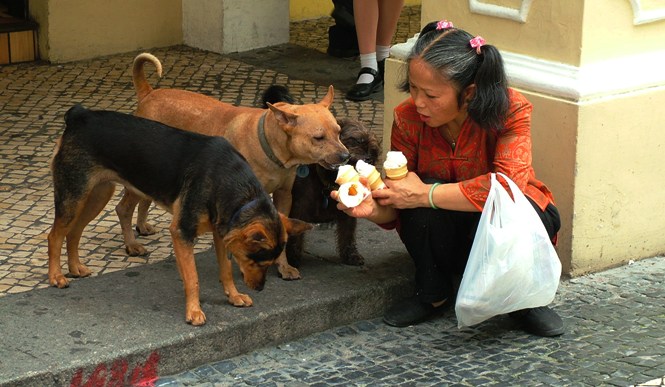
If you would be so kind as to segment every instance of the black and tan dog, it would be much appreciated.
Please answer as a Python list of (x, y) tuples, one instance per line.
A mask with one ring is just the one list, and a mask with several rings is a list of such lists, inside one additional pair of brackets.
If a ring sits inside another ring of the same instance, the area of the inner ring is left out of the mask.
[[(343, 263), (351, 265), (360, 265), (364, 264), (364, 259), (357, 249), (356, 240), (357, 219), (347, 216), (344, 212), (337, 210), (335, 201), (330, 198), (330, 192), (338, 188), (335, 182), (337, 171), (325, 169), (315, 163), (299, 167), (299, 172), (292, 189), (293, 202), (290, 213), (290, 217), (313, 223), (330, 223), (335, 224), (337, 251)], [(354, 165), (359, 159), (376, 166), (381, 150), (380, 142), (374, 133), (359, 121), (346, 118), (336, 118), (341, 128), (340, 139), (349, 151), (350, 157), (349, 163)], [(275, 103), (283, 101), (293, 104), (295, 100), (286, 87), (278, 85), (274, 85), (265, 90), (262, 96), (264, 107), (269, 103)], [(290, 237), (286, 249), (287, 260), (292, 266), (299, 267), (301, 261), (304, 245), (304, 235)]]
[(55, 215), (53, 226), (48, 236), (49, 283), (60, 288), (68, 287), (68, 281), (61, 272), (60, 259), (63, 242), (66, 238), (69, 273), (75, 277), (86, 277), (92, 272), (79, 261), (78, 246), (84, 227), (99, 214), (112, 196), (117, 182), (141, 197), (148, 197), (173, 214), (170, 230), (177, 266), (184, 284), (186, 308), (185, 320), (194, 325), (205, 324), (205, 315), (199, 304), (199, 284), (193, 251), (195, 238), (203, 233), (212, 232), (223, 287), (230, 303), (236, 306), (252, 306), (252, 300), (248, 295), (239, 293), (234, 284), (230, 254), (235, 257), (248, 287), (262, 291), (268, 268), (283, 251), (288, 234), (295, 235), (310, 229), (311, 225), (301, 221), (287, 218), (279, 213), (246, 161), (223, 137), (211, 137), (177, 129), (149, 120), (111, 111), (92, 111), (76, 105), (65, 115), (66, 127), (56, 146), (51, 165), (54, 189)]

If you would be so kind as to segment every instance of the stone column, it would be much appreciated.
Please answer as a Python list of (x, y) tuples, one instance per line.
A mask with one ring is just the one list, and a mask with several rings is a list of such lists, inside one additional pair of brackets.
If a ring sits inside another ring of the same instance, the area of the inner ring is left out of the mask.
[(240, 52), (289, 42), (289, 0), (183, 0), (182, 4), (183, 24), (183, 38), (186, 45), (219, 53), (225, 53)]
[[(631, 260), (655, 256), (665, 253), (665, 171), (665, 136), (663, 107), (665, 103), (665, 5), (659, 0), (585, 0), (563, 1), (503, 0), (422, 0), (421, 25), (433, 20), (446, 19), (473, 34), (482, 36), (502, 52), (511, 85), (523, 93), (534, 105), (532, 125), (534, 165), (537, 175), (554, 193), (563, 222), (557, 249), (567, 275), (575, 276), (624, 264)], [(407, 44), (394, 49), (386, 67), (384, 143), (388, 143), (393, 107), (406, 96), (394, 88), (395, 82), (401, 78), (402, 58), (409, 48)]]

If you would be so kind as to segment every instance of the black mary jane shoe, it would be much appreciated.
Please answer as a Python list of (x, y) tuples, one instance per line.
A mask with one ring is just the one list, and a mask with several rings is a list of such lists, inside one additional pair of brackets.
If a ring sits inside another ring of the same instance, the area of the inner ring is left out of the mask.
[(362, 74), (369, 74), (373, 75), (374, 79), (371, 83), (358, 83), (353, 86), (346, 94), (346, 99), (353, 101), (364, 101), (370, 99), (371, 94), (375, 93), (381, 90), (383, 86), (383, 79), (380, 75), (378, 71), (368, 67), (363, 67), (360, 71), (358, 75), (358, 79)]
[(430, 303), (421, 302), (417, 296), (414, 296), (397, 303), (386, 312), (383, 318), (383, 321), (390, 326), (399, 327), (404, 327), (417, 324), (428, 320), (439, 315), (447, 310), (453, 304), (447, 300), (442, 305), (435, 307)]

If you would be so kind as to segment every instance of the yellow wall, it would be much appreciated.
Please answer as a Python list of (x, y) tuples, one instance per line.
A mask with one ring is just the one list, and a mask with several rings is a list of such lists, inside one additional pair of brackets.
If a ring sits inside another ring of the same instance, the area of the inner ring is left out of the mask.
[[(635, 17), (630, 0), (585, 0), (584, 5), (584, 20), (585, 32), (582, 38), (581, 45), (584, 49), (582, 56), (582, 63), (589, 63), (657, 50), (665, 50), (665, 21), (660, 21), (635, 25), (629, 21)], [(644, 10), (655, 9), (659, 3), (661, 9), (665, 9), (665, 0), (643, 0), (641, 3)]]
[(145, 48), (168, 46), (182, 43), (182, 13), (181, 0), (142, 0), (139, 7), (135, 0), (116, 0), (112, 1), (98, 0), (75, 1), (71, 0), (45, 0), (30, 3), (31, 14), (40, 25), (39, 42), (41, 57), (54, 62), (63, 62), (94, 57)]
[[(332, 0), (290, 0), (290, 19), (293, 21), (307, 20), (330, 16), (330, 14), (333, 9), (333, 5)], [(405, 0), (405, 6), (420, 5), (420, 0)]]
[[(579, 65), (581, 56), (582, 22), (584, 15), (584, 1), (532, 1), (528, 16), (528, 22), (523, 24), (510, 20), (479, 14), (471, 13), (468, 0), (451, 1), (423, 1), (422, 8), (422, 17), (424, 22), (445, 18), (452, 21), (454, 25), (471, 33), (482, 35), (490, 44), (500, 44), (501, 49), (520, 54), (529, 55), (537, 52), (539, 58), (574, 65)], [(509, 2), (514, 8), (519, 8), (520, 1)], [(486, 1), (490, 3), (501, 4), (507, 2), (493, 1)], [(615, 0), (599, 0), (611, 2)]]
[(659, 255), (665, 252), (665, 174), (663, 170), (665, 159), (665, 134), (663, 130), (662, 107), (665, 103), (665, 86), (629, 93), (580, 106), (578, 124), (574, 211), (575, 216), (572, 243), (573, 255), (573, 274), (581, 274), (603, 267), (617, 266), (631, 259), (637, 259)]

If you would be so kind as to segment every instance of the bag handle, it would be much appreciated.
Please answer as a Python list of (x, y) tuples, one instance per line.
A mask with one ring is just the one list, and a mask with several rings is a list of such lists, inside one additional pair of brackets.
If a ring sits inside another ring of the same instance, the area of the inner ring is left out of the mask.
[[(527, 199), (522, 191), (513, 180), (508, 177), (508, 176), (501, 172), (496, 172), (496, 175), (501, 176), (506, 182), (511, 190), (512, 196), (514, 202), (526, 201)], [(499, 183), (497, 178), (493, 177), (493, 183), (495, 180), (497, 184)], [(492, 173), (493, 176), (495, 173)]]

